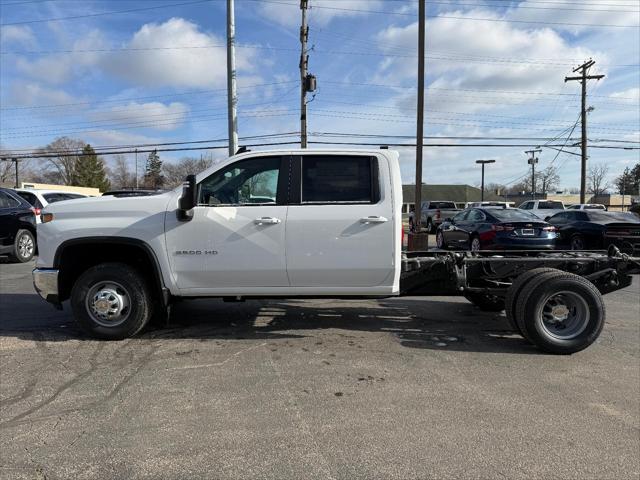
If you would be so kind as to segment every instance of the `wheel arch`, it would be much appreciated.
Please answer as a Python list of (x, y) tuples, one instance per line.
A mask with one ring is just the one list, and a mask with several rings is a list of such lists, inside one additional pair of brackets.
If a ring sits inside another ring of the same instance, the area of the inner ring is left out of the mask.
[(159, 261), (153, 249), (143, 240), (127, 237), (100, 237), (96, 236), (77, 239), (71, 239), (64, 242), (57, 248), (53, 262), (53, 268), (58, 269), (59, 299), (63, 301), (69, 298), (75, 280), (90, 267), (107, 262), (122, 262), (137, 268), (149, 281), (154, 293), (159, 294), (164, 304), (168, 304), (169, 292), (165, 286)]

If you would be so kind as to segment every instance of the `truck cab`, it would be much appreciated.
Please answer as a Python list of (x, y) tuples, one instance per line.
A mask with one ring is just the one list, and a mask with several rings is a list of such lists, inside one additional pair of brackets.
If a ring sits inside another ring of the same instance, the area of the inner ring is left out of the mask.
[(140, 328), (139, 322), (130, 322), (141, 303), (148, 303), (145, 316), (162, 311), (171, 298), (210, 296), (230, 299), (279, 296), (331, 296), (382, 297), (400, 294), (402, 188), (397, 153), (389, 150), (360, 151), (298, 150), (286, 151), (247, 152), (232, 157), (192, 177), (186, 187), (155, 196), (129, 198), (107, 197), (84, 199), (46, 206), (38, 227), (40, 254), (34, 276), (35, 289), (47, 300), (59, 306), (67, 298), (82, 326), (94, 335), (120, 339)]

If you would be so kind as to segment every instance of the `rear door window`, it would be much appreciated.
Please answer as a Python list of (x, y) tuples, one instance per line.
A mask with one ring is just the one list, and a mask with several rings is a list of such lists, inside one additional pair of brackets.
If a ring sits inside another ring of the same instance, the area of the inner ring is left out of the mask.
[(10, 195), (4, 192), (0, 192), (0, 208), (14, 208), (20, 205), (20, 202), (16, 199), (14, 198)]
[(301, 174), (302, 186), (301, 199), (302, 203), (374, 203), (378, 201), (374, 185), (376, 162), (374, 158), (362, 156), (322, 155), (304, 155), (302, 159)]

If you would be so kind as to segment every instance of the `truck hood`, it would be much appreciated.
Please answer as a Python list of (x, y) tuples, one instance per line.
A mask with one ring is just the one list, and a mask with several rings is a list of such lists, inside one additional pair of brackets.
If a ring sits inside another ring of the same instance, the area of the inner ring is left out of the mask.
[(43, 213), (54, 213), (54, 219), (96, 219), (102, 217), (119, 217), (123, 219), (148, 216), (158, 212), (165, 212), (168, 201), (176, 194), (173, 192), (167, 192), (159, 195), (135, 197), (116, 197), (112, 196), (102, 197), (90, 197), (63, 201), (50, 204), (43, 208)]

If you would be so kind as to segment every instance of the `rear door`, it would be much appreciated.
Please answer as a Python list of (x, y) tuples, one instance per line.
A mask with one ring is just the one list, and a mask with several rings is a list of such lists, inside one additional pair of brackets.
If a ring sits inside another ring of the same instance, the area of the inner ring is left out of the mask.
[(394, 278), (394, 212), (390, 171), (386, 158), (368, 155), (346, 154), (310, 154), (294, 157), (293, 163), (290, 202), (287, 219), (286, 245), (287, 269), (291, 285), (320, 293), (345, 292), (344, 287), (360, 288), (381, 287), (392, 287)]
[(18, 228), (18, 214), (20, 210), (24, 210), (21, 206), (19, 202), (10, 195), (0, 190), (0, 245), (11, 245)]

